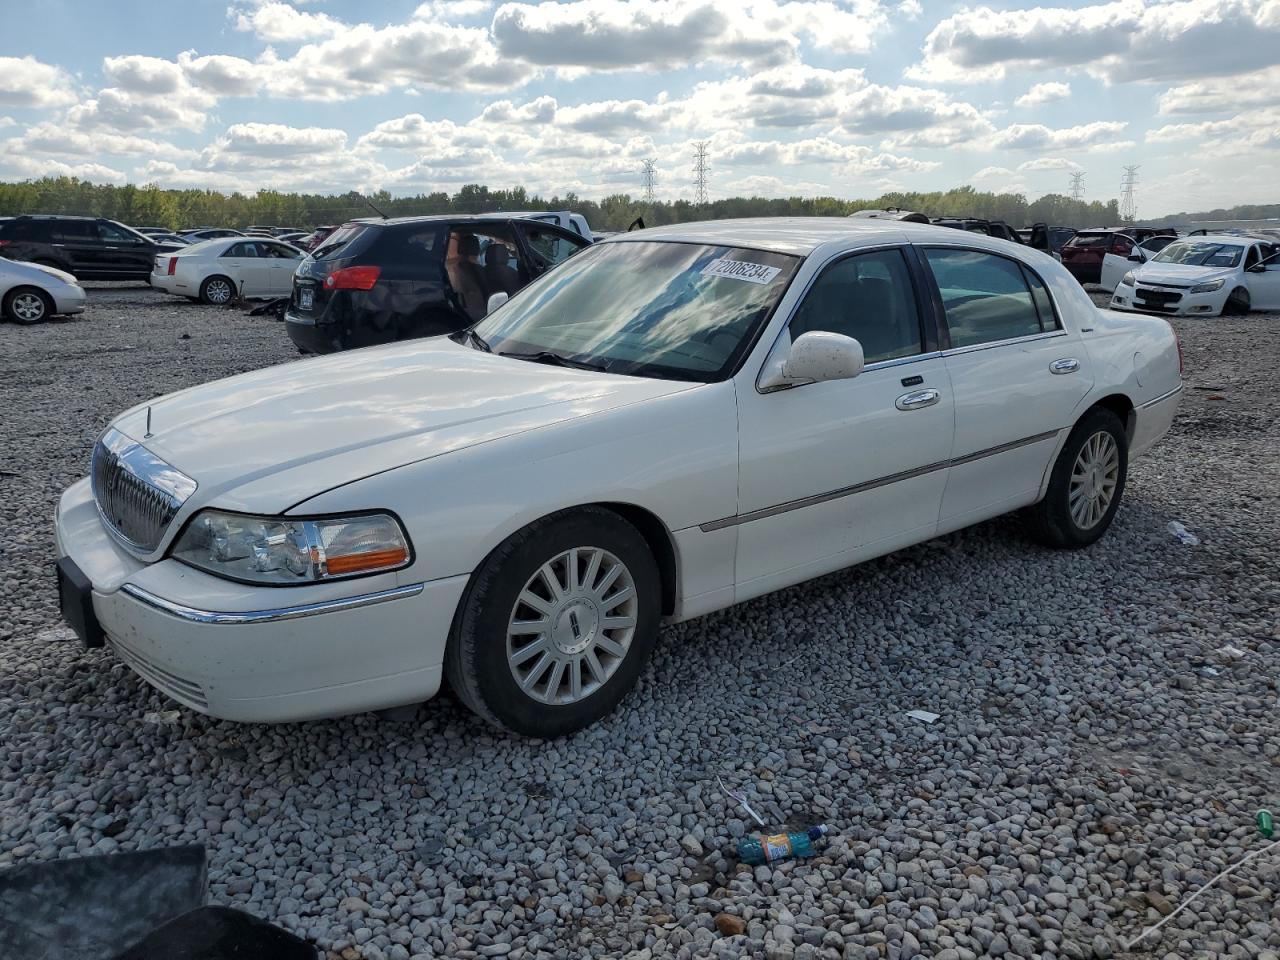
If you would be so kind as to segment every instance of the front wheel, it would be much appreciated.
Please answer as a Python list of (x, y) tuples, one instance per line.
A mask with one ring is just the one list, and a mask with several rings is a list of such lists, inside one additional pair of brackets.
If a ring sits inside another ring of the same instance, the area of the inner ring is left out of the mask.
[(51, 298), (42, 291), (32, 287), (21, 287), (10, 291), (4, 298), (2, 313), (10, 318), (16, 323), (23, 325), (37, 323), (53, 315), (55, 307)]
[(1246, 316), (1251, 310), (1251, 300), (1249, 291), (1243, 288), (1236, 288), (1230, 295), (1224, 305), (1221, 315)]
[(1098, 540), (1108, 529), (1121, 502), (1127, 475), (1127, 437), (1120, 419), (1110, 410), (1095, 407), (1076, 424), (1054, 464), (1045, 498), (1027, 510), (1028, 527), (1034, 537), (1049, 546), (1070, 549), (1082, 548)]
[(602, 508), (589, 507), (544, 517), (510, 537), (480, 565), (462, 601), (445, 656), (446, 677), (458, 697), (482, 718), (520, 734), (540, 738), (560, 737), (584, 728), (612, 711), (634, 685), (657, 637), (661, 607), (658, 567), (641, 533), (619, 515)]

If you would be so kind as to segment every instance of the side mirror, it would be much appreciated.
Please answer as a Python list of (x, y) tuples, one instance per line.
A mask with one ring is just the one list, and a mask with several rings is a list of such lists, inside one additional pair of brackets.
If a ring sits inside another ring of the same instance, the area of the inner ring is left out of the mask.
[(1136, 251), (1130, 254), (1127, 258), (1128, 261), (1135, 262), (1145, 262), (1144, 256)]
[(509, 299), (509, 294), (503, 291), (499, 291), (490, 296), (487, 303), (487, 313), (491, 313), (506, 303)]
[(827, 331), (812, 331), (803, 334), (787, 346), (785, 337), (780, 340), (764, 370), (758, 386), (763, 392), (799, 384), (852, 378), (861, 373), (864, 365), (864, 354), (862, 346), (856, 339)]
[(1268, 268), (1266, 264), (1259, 263), (1247, 268), (1246, 272), (1255, 273), (1265, 273)]

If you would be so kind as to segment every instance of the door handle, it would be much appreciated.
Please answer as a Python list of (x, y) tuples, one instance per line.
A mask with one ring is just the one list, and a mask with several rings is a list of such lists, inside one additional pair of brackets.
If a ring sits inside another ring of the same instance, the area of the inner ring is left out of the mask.
[(1064, 358), (1053, 361), (1050, 365), (1050, 372), (1054, 374), (1066, 374), (1075, 372), (1080, 368), (1080, 364), (1078, 360), (1074, 358)]
[(897, 398), (895, 405), (898, 410), (909, 411), (929, 407), (938, 403), (942, 397), (938, 390), (926, 389), (905, 394)]

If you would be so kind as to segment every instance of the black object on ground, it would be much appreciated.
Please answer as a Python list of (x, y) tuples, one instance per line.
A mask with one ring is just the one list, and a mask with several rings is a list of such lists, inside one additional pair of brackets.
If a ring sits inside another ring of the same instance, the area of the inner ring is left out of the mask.
[(114, 960), (316, 960), (317, 949), (307, 942), (250, 914), (227, 907), (207, 906), (189, 912), (170, 921), (115, 957)]
[(61, 960), (106, 960), (117, 955), (123, 945), (134, 943), (159, 926), (204, 904), (206, 892), (207, 868), (204, 848), (194, 845), (28, 864), (0, 872), (0, 958), (57, 958)]

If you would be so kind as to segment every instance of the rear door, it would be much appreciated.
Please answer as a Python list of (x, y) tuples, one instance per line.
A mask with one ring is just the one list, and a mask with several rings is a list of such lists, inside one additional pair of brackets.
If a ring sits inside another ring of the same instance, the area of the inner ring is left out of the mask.
[(956, 529), (1035, 501), (1060, 431), (1070, 426), (1074, 409), (1092, 386), (1090, 361), (1075, 332), (1064, 328), (1041, 277), (1015, 259), (985, 251), (947, 246), (929, 246), (922, 249), (943, 308), (948, 343), (943, 353), (955, 401), (955, 445), (942, 505), (940, 529)]
[(108, 272), (104, 257), (105, 252), (95, 222), (91, 220), (67, 219), (52, 221), (51, 242), (56, 249), (60, 250), (70, 263), (74, 274), (81, 278), (93, 278), (102, 276)]
[(239, 241), (228, 246), (224, 252), (216, 258), (216, 264), (210, 272), (224, 275), (230, 278), (243, 297), (259, 297), (270, 296), (271, 286), (269, 263), (259, 250), (260, 244), (254, 241)]

